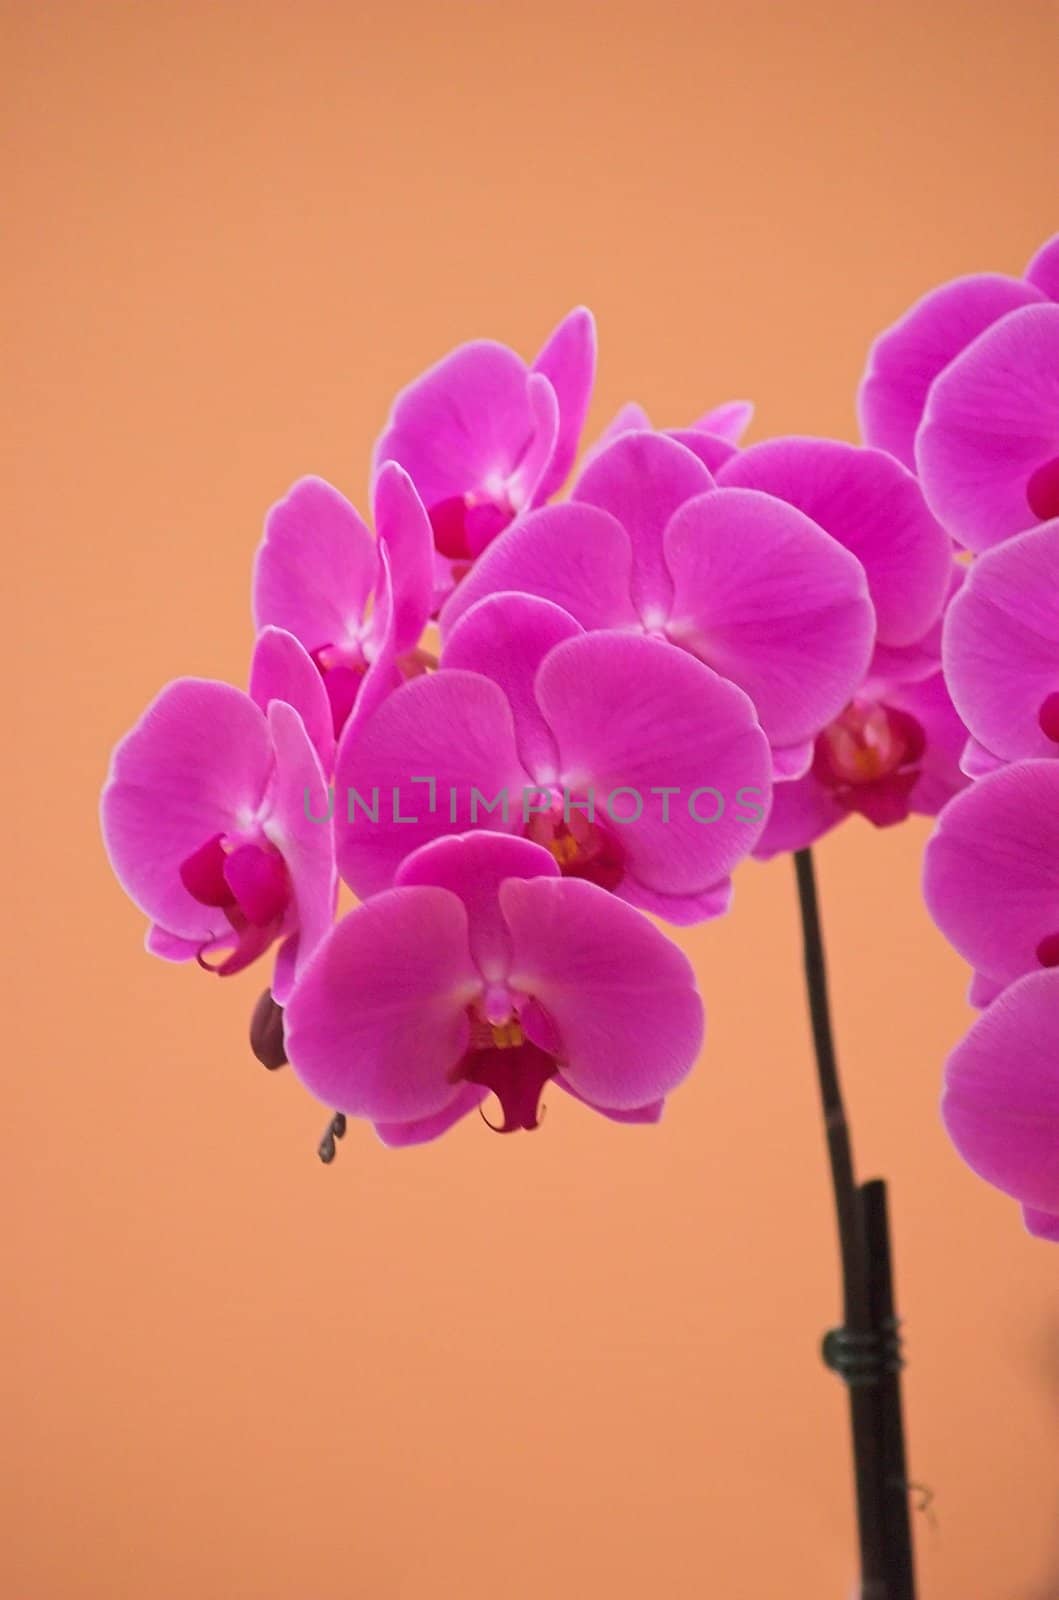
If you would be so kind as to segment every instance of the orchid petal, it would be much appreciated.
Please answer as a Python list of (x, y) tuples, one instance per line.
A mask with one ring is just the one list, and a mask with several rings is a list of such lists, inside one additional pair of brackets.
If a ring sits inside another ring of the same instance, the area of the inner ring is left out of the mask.
[(975, 971), (968, 986), (967, 997), (968, 1004), (978, 1009), (983, 1009), (992, 1003), (1008, 986), (1005, 982), (988, 977)]
[(548, 601), (526, 594), (499, 594), (485, 598), (466, 611), (448, 637), (441, 658), (442, 667), (475, 671), (494, 680), (503, 690), (513, 713), (516, 741), (522, 765), (540, 782), (552, 782), (558, 770), (557, 746), (536, 699), (533, 682), (541, 661), (559, 643), (584, 631), (569, 613)]
[(703, 1041), (703, 1010), (688, 959), (638, 912), (592, 884), (580, 880), (539, 878), (530, 880), (509, 879), (500, 887), (500, 903), (515, 945), (510, 983), (538, 1000), (556, 1024), (562, 1043), (561, 1069), (565, 1080), (587, 1101), (623, 1112), (637, 1109), (668, 1094), (691, 1070)]
[(1042, 729), (1041, 707), (1059, 688), (1059, 520), (1053, 520), (985, 552), (972, 565), (965, 584), (948, 609), (944, 634), (944, 665), (952, 696), (975, 740), (993, 756), (1009, 760), (1040, 756), (1059, 756), (1059, 743)]
[(915, 436), (922, 419), (929, 389), (937, 376), (984, 330), (1013, 310), (1040, 300), (1040, 294), (1032, 287), (1016, 279), (997, 274), (977, 274), (946, 283), (920, 299), (874, 342), (858, 395), (858, 414), (865, 443), (889, 452), (906, 467), (915, 471)]
[(410, 477), (396, 462), (386, 462), (379, 471), (374, 490), (374, 515), (380, 550), (388, 555), (393, 586), (394, 651), (400, 656), (416, 647), (432, 611), (434, 591), (434, 540), (429, 520)]
[(1046, 303), (1015, 310), (985, 331), (950, 364), (932, 386), (916, 444), (917, 467), (927, 502), (951, 535), (975, 553), (1059, 515), (1059, 305)]
[(296, 636), (310, 654), (328, 645), (352, 643), (359, 638), (368, 599), (376, 583), (378, 560), (376, 541), (352, 505), (334, 487), (318, 477), (302, 478), (267, 514), (264, 538), (256, 555), (253, 582), (253, 609), (257, 629), (273, 624)]
[(717, 477), (720, 485), (763, 490), (797, 507), (858, 558), (865, 569), (876, 618), (878, 639), (889, 646), (909, 646), (921, 637), (940, 614), (947, 593), (952, 563), (952, 542), (930, 512), (915, 478), (890, 455), (834, 440), (794, 437), (770, 440), (737, 453)]
[(101, 808), (104, 841), (116, 876), (131, 899), (149, 918), (176, 937), (205, 943), (232, 932), (223, 911), (202, 905), (183, 887), (180, 865), (210, 839), (238, 829), (258, 814), (274, 760), (265, 717), (246, 693), (222, 683), (190, 678), (174, 681), (163, 690), (115, 750)]
[(627, 874), (616, 892), (630, 905), (677, 926), (695, 926), (727, 914), (731, 910), (734, 894), (734, 884), (730, 877), (722, 878), (699, 893), (689, 895), (669, 894), (647, 887)]
[(661, 619), (668, 613), (673, 585), (663, 554), (663, 533), (673, 513), (686, 501), (713, 488), (713, 478), (696, 455), (674, 441), (658, 433), (624, 433), (588, 462), (571, 491), (574, 502), (593, 505), (614, 517), (627, 532), (633, 555), (631, 594), (642, 619), (650, 625), (653, 612)]
[(443, 888), (458, 896), (467, 909), (470, 953), (486, 982), (499, 982), (505, 977), (511, 961), (512, 946), (508, 927), (500, 911), (498, 896), (500, 883), (510, 878), (557, 877), (560, 872), (555, 858), (547, 849), (524, 838), (482, 831), (436, 839), (416, 850), (401, 863), (396, 872), (395, 886), (426, 885)]
[(560, 1072), (554, 1079), (555, 1083), (574, 1099), (610, 1120), (627, 1125), (656, 1125), (661, 1119), (665, 1106), (665, 1099), (659, 1099), (646, 1105), (630, 1110), (617, 1110), (594, 1104), (578, 1093)]
[(596, 329), (591, 312), (580, 306), (570, 312), (551, 334), (533, 364), (532, 370), (543, 375), (548, 381), (558, 401), (558, 428), (550, 461), (534, 492), (533, 503), (539, 505), (559, 489), (572, 468), (587, 412), (595, 374), (596, 352)]
[(251, 663), (249, 695), (264, 713), (272, 700), (281, 700), (294, 708), (300, 716), (325, 772), (330, 772), (334, 760), (335, 744), (331, 706), (319, 671), (298, 639), (284, 629), (267, 625), (256, 641)]
[(465, 1051), (469, 1034), (467, 1008), (482, 986), (468, 950), (466, 912), (461, 901), (447, 890), (429, 887), (391, 889), (358, 907), (339, 922), (313, 956), (290, 997), (284, 1016), (286, 1053), (296, 1074), (315, 1096), (337, 1110), (385, 1124), (414, 1122), (446, 1112), (461, 1095), (462, 1087), (450, 1077)]
[(1040, 248), (1031, 261), (1025, 273), (1026, 280), (1038, 289), (1052, 301), (1059, 301), (1059, 234), (1056, 234)]
[[(602, 632), (571, 639), (553, 649), (537, 671), (537, 701), (558, 745), (562, 785), (579, 796), (592, 795), (598, 816), (618, 837), (629, 875), (641, 886), (668, 896), (697, 897), (717, 884), (750, 852), (762, 830), (770, 789), (770, 754), (748, 696), (686, 653), (642, 635)], [(618, 821), (626, 810), (610, 798), (622, 789), (631, 792), (640, 810), (636, 820)]]
[(145, 947), (149, 953), (173, 962), (183, 962), (196, 959), (201, 949), (201, 941), (197, 939), (186, 939), (173, 934), (156, 924), (151, 924), (145, 938)]
[(1023, 1218), (1026, 1229), (1033, 1236), (1049, 1242), (1059, 1242), (1059, 1214), (1052, 1213), (1023, 1206)]
[(1000, 770), (965, 789), (943, 810), (926, 852), (923, 887), (929, 912), (948, 939), (975, 969), (990, 978), (1009, 981), (1038, 967), (1041, 942), (1059, 934), (1059, 763), (1028, 760)]
[(453, 1099), (441, 1112), (411, 1122), (376, 1122), (375, 1131), (383, 1144), (390, 1148), (402, 1148), (422, 1144), (436, 1139), (481, 1105), (489, 1093), (485, 1087), (469, 1083), (461, 1083)]
[(961, 1156), (980, 1177), (1036, 1212), (1059, 1214), (1059, 971), (1029, 974), (993, 1002), (952, 1053), (946, 1066), (942, 1116), (947, 1130)]
[(736, 446), (722, 437), (694, 428), (666, 429), (665, 436), (680, 444), (694, 454), (713, 476), (717, 475), (727, 462), (739, 453)]
[[(548, 380), (540, 373), (529, 373), (526, 392), (531, 418), (530, 439), (509, 481), (515, 511), (537, 504), (543, 497), (540, 488), (554, 455), (560, 422), (558, 399)], [(472, 522), (469, 528), (470, 553), (475, 558), (496, 537), (498, 530), (487, 522), (477, 525)]]
[(778, 854), (804, 849), (849, 817), (850, 811), (838, 802), (834, 790), (821, 783), (811, 772), (796, 781), (778, 784), (774, 788), (772, 806), (762, 835), (754, 852), (755, 858), (762, 861), (771, 859)]
[(713, 435), (737, 446), (753, 418), (755, 408), (753, 402), (742, 400), (734, 400), (720, 404), (697, 419), (691, 426), (694, 431)]
[[(403, 858), (432, 839), (476, 825), (496, 831), (517, 831), (521, 825), (522, 790), (529, 781), (516, 752), (513, 718), (506, 697), (495, 683), (477, 674), (454, 669), (410, 680), (388, 697), (371, 718), (342, 737), (336, 760), (338, 866), (343, 878), (360, 898), (386, 888)], [(489, 812), (485, 807), (499, 796), (507, 797), (505, 806)]]
[(666, 556), (674, 581), (674, 600), (666, 634), (749, 693), (769, 742), (782, 748), (813, 738), (846, 705), (861, 682), (871, 654), (874, 626), (864, 569), (852, 555), (795, 507), (757, 490), (722, 488), (685, 503), (670, 522), (665, 535)]
[(296, 918), (297, 944), (289, 974), (277, 964), (277, 974), (273, 982), (273, 996), (279, 1004), (285, 1004), (290, 984), (332, 926), (337, 894), (332, 811), (325, 776), (299, 716), (288, 704), (274, 700), (268, 710), (268, 724), (276, 754), (275, 772), (268, 799), (269, 810), (263, 830), (282, 855), (289, 874)]
[(342, 728), (342, 737), (351, 741), (356, 737), (355, 730), (370, 718), (386, 698), (402, 685), (404, 681), (397, 663), (394, 610), (393, 582), (390, 551), (385, 543), (380, 548), (380, 573), (372, 619), (372, 657), (366, 670), (356, 683), (353, 704)]
[(512, 525), (486, 551), (451, 596), (440, 618), (442, 636), (446, 639), (459, 618), (478, 601), (497, 592), (521, 592), (535, 595), (563, 608), (586, 629), (640, 625), (638, 614), (631, 600), (632, 551), (627, 533), (613, 517), (589, 505), (560, 504), (531, 512)]
[(427, 510), (434, 504), (463, 493), (493, 474), (508, 478), (527, 436), (526, 364), (510, 349), (492, 340), (475, 340), (458, 347), (410, 383), (396, 398), (387, 430), (378, 444), (376, 458), (378, 471), (386, 460), (396, 460), (409, 473)]

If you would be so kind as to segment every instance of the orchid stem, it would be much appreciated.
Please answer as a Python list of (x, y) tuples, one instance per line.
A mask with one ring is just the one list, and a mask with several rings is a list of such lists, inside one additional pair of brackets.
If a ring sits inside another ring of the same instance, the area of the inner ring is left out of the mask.
[(803, 938), (806, 985), (837, 1222), (843, 1285), (843, 1327), (825, 1341), (825, 1357), (847, 1381), (850, 1404), (861, 1577), (861, 1600), (914, 1600), (914, 1589), (891, 1266), (884, 1186), (877, 1182), (858, 1187), (832, 1032), (822, 931), (811, 850), (805, 848), (794, 853)]

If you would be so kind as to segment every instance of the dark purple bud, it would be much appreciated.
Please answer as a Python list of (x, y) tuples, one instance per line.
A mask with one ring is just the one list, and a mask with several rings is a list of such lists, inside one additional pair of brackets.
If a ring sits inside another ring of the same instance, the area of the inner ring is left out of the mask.
[(249, 1033), (251, 1047), (256, 1058), (269, 1070), (274, 1070), (287, 1063), (283, 1030), (283, 1010), (273, 999), (270, 991), (266, 989), (257, 1001), (252, 1015)]

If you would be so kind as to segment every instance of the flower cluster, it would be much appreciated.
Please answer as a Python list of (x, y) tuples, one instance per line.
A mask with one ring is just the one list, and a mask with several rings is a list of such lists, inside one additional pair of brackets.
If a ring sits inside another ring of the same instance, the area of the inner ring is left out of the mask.
[(942, 649), (945, 683), (969, 735), (960, 763), (973, 782), (943, 809), (927, 849), (924, 880), (927, 904), (938, 926), (974, 969), (969, 998), (983, 1013), (947, 1061), (942, 1117), (959, 1152), (980, 1175), (1020, 1201), (1031, 1233), (1059, 1241), (1059, 741), (1059, 236), (1040, 249), (1022, 279), (978, 274), (935, 289), (877, 341), (860, 394), (865, 436), (916, 468), (928, 504), (971, 559), (943, 620)]
[[(969, 782), (958, 761), (968, 742), (1010, 760), (1015, 733), (998, 740), (990, 695), (941, 670), (945, 611), (973, 633), (987, 585), (964, 577), (956, 543), (981, 549), (1010, 532), (1012, 481), (966, 421), (989, 377), (978, 334), (986, 303), (972, 294), (919, 309), (877, 344), (863, 392), (865, 445), (795, 436), (742, 445), (752, 407), (730, 401), (685, 427), (658, 429), (632, 404), (582, 449), (595, 365), (595, 325), (584, 309), (566, 316), (530, 365), (500, 343), (474, 341), (445, 357), (398, 396), (372, 456), (373, 531), (336, 487), (305, 477), (268, 514), (252, 577), (255, 643), (247, 689), (187, 678), (168, 685), (117, 748), (102, 803), (103, 836), (117, 877), (150, 924), (148, 949), (229, 975), (274, 952), (269, 988), (253, 1014), (251, 1043), (267, 1066), (285, 1062), (338, 1115), (366, 1118), (389, 1145), (432, 1139), (494, 1094), (502, 1130), (536, 1127), (548, 1082), (618, 1122), (653, 1122), (700, 1052), (705, 1016), (688, 960), (657, 924), (690, 925), (724, 913), (740, 861), (802, 848), (852, 814), (886, 827), (914, 812), (934, 815)], [(1048, 317), (1043, 256), (1031, 282), (993, 293), (1001, 370), (1047, 346), (1046, 330), (1019, 319)], [(1046, 508), (1059, 483), (1039, 445), (1057, 415), (1055, 399), (1017, 449), (1025, 507)], [(1031, 411), (1019, 371), (1003, 394), (1006, 437)], [(976, 444), (988, 457), (991, 499), (971, 458)], [(336, 921), (339, 878), (359, 902)], [(985, 529), (975, 545), (965, 513), (980, 505)]]

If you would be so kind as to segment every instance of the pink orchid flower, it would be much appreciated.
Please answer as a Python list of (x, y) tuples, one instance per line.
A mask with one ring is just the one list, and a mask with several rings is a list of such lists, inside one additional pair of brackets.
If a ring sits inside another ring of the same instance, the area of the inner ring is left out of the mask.
[(901, 683), (871, 677), (841, 714), (817, 738), (812, 766), (803, 778), (775, 786), (771, 812), (754, 855), (765, 860), (778, 853), (806, 848), (851, 815), (861, 815), (878, 828), (899, 824), (912, 814), (935, 816), (968, 782), (958, 763), (968, 734), (952, 703), (941, 670), (931, 676)]
[(646, 918), (586, 881), (563, 878), (551, 853), (525, 839), (479, 833), (435, 841), (406, 859), (392, 888), (356, 908), (334, 927), (302, 974), (285, 1013), (286, 1048), (297, 1076), (328, 1106), (371, 1121), (384, 1141), (396, 1146), (433, 1139), (479, 1105), (490, 1090), (500, 1100), (504, 1131), (538, 1126), (541, 1090), (550, 1080), (603, 1114), (621, 1121), (656, 1122), (665, 1098), (691, 1070), (703, 1040), (703, 1011), (689, 962)]
[(916, 469), (915, 439), (924, 414), (928, 393), (935, 379), (980, 334), (1014, 310), (1048, 300), (1059, 301), (1059, 238), (1057, 234), (1033, 258), (1022, 280), (993, 272), (960, 277), (929, 292), (874, 341), (858, 394), (858, 410), (862, 434), (867, 443), (889, 452), (910, 469)]
[(1025, 1225), (1032, 1235), (1059, 1243), (1059, 1042), (1059, 971), (1033, 972), (1016, 981), (978, 1020), (950, 1056), (946, 1068), (942, 1110), (943, 1121), (960, 1155), (980, 1177), (1021, 1203)]
[(1059, 515), (1059, 304), (1049, 302), (1016, 309), (986, 330), (947, 366), (931, 387), (915, 446), (917, 469), (928, 504), (953, 537), (972, 551), (978, 552)]
[(943, 654), (946, 675), (953, 700), (972, 736), (965, 755), (964, 768), (976, 776), (996, 765), (1031, 757), (1059, 756), (1059, 518), (1013, 538), (978, 557), (971, 566), (962, 589), (949, 608), (944, 627)]
[(1028, 760), (998, 769), (967, 788), (946, 807), (927, 846), (924, 870), (924, 892), (928, 910), (947, 939), (976, 971), (971, 1003), (986, 1004), (1023, 974), (1059, 966), (1059, 762)]
[[(697, 455), (710, 472), (714, 473), (737, 452), (743, 434), (753, 418), (754, 408), (752, 402), (737, 400), (722, 403), (688, 426), (662, 430), (666, 436), (684, 445)], [(655, 431), (645, 409), (636, 403), (629, 403), (623, 407), (601, 434), (591, 454), (597, 454), (617, 437), (629, 432)]]
[(423, 669), (424, 659), (417, 648), (434, 603), (433, 535), (409, 475), (394, 463), (379, 472), (373, 502), (378, 539), (374, 538), (352, 505), (333, 486), (314, 476), (301, 479), (268, 513), (264, 537), (256, 555), (253, 582), (253, 612), (258, 629), (274, 624), (295, 636), (315, 663), (330, 701), (334, 735), (339, 734), (354, 711), (362, 718), (406, 676)]
[(476, 601), (498, 591), (521, 591), (554, 601), (586, 627), (645, 633), (690, 652), (749, 694), (771, 746), (776, 777), (795, 777), (808, 769), (815, 735), (843, 709), (864, 678), (874, 642), (874, 616), (862, 564), (801, 511), (758, 490), (719, 488), (699, 457), (676, 440), (654, 433), (623, 433), (584, 467), (567, 504), (543, 508), (519, 520), (490, 548), (456, 590), (441, 616), (443, 637)]
[[(186, 678), (168, 684), (116, 749), (101, 805), (103, 836), (113, 870), (129, 897), (152, 921), (147, 941), (150, 952), (174, 961), (194, 959), (225, 977), (240, 971), (280, 940), (272, 991), (279, 1004), (288, 996), (296, 971), (331, 925), (336, 891), (333, 831), (327, 819), (327, 793), (323, 767), (300, 714), (289, 701), (321, 694), (318, 676), (291, 636), (271, 629), (258, 641), (249, 695), (223, 682)], [(325, 707), (318, 699), (313, 715), (319, 739), (328, 733)]]
[(343, 878), (361, 898), (389, 886), (401, 859), (433, 837), (474, 827), (524, 834), (550, 850), (566, 876), (584, 878), (676, 923), (698, 922), (728, 908), (731, 872), (760, 836), (770, 793), (770, 753), (747, 695), (693, 658), (640, 635), (606, 631), (587, 634), (572, 616), (551, 602), (527, 595), (507, 594), (487, 598), (466, 613), (447, 639), (439, 672), (408, 682), (382, 703), (372, 718), (342, 739), (336, 764), (338, 862)]
[(828, 439), (793, 437), (765, 441), (735, 455), (717, 472), (720, 486), (760, 490), (795, 506), (855, 555), (864, 569), (876, 619), (876, 651), (863, 684), (816, 739), (811, 767), (803, 777), (777, 786), (770, 818), (755, 854), (761, 858), (805, 847), (852, 813), (861, 813), (878, 827), (899, 823), (913, 811), (934, 815), (964, 783), (957, 761), (967, 734), (951, 703), (941, 674), (940, 629), (943, 606), (960, 570), (954, 567), (951, 541), (927, 507), (917, 481), (899, 462), (883, 452)]
[(559, 324), (530, 366), (505, 345), (481, 339), (458, 347), (401, 392), (375, 452), (376, 468), (395, 460), (409, 472), (428, 511), (439, 555), (461, 564), (470, 562), (523, 510), (542, 503), (559, 488), (572, 468), (591, 393), (595, 364), (595, 328), (591, 313), (578, 307)]

